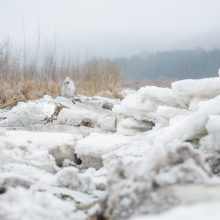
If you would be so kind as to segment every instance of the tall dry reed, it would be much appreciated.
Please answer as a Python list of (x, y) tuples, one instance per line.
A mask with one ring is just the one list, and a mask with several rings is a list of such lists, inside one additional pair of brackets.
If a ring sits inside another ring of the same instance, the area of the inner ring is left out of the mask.
[(122, 76), (119, 70), (115, 64), (109, 60), (103, 59), (96, 59), (94, 58), (82, 64), (74, 62), (69, 59), (58, 60), (55, 50), (56, 49), (48, 50), (43, 57), (39, 55), (39, 49), (37, 48), (35, 53), (31, 54), (28, 54), (26, 48), (25, 51), (17, 51), (11, 46), (9, 42), (3, 42), (0, 47), (0, 107), (5, 107), (13, 105), (20, 101), (37, 99), (47, 94), (55, 97), (60, 95), (60, 87), (63, 79), (67, 76), (71, 77), (75, 83), (77, 92), (89, 96), (98, 95), (110, 97), (117, 97), (122, 86)]

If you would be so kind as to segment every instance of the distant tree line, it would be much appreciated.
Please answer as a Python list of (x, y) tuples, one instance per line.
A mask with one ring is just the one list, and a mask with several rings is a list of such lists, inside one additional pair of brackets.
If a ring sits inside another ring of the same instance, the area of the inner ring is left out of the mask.
[(152, 80), (165, 80), (169, 79), (176, 80), (174, 79), (194, 78), (198, 78), (216, 76), (220, 65), (220, 49), (207, 50), (199, 49), (195, 49), (193, 50), (179, 50), (159, 52), (149, 53), (143, 53), (139, 55), (128, 58), (119, 58), (115, 60), (116, 63), (124, 74), (128, 80), (143, 80), (147, 79)]

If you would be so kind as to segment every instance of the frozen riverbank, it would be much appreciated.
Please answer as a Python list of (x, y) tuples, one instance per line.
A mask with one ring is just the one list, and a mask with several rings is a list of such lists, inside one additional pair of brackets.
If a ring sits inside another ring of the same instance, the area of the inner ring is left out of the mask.
[[(212, 208), (206, 204), (211, 201), (217, 205), (220, 200), (220, 144), (220, 79), (216, 77), (207, 79), (178, 81), (173, 83), (171, 88), (144, 87), (137, 91), (127, 92), (123, 100), (113, 100), (100, 97), (86, 97), (80, 96), (73, 99), (61, 97), (54, 99), (48, 96), (36, 101), (30, 101), (26, 103), (20, 103), (12, 109), (0, 110), (0, 216), (1, 220), (14, 219), (100, 219), (128, 219), (146, 215), (146, 219), (159, 219), (164, 217), (160, 213), (182, 205), (189, 205), (203, 202), (203, 206), (211, 212)], [(156, 218), (150, 215), (156, 213)], [(199, 215), (195, 210), (195, 216)]]

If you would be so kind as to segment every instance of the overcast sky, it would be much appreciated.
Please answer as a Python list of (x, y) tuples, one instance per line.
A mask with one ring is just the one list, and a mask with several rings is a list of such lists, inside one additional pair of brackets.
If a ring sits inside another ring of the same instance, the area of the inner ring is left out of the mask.
[(27, 45), (32, 47), (36, 45), (39, 28), (42, 48), (47, 44), (52, 46), (56, 40), (56, 46), (59, 50), (75, 56), (93, 56), (114, 57), (125, 56), (138, 53), (145, 51), (171, 49), (193, 47), (199, 46), (204, 47), (212, 47), (220, 45), (218, 42), (220, 35), (220, 0), (0, 0), (0, 40), (9, 39), (15, 44), (22, 45), (25, 36)]

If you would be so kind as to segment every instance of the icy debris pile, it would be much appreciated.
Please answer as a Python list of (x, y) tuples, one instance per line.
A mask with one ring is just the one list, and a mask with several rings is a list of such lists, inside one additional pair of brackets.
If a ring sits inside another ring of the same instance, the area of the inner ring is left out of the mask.
[[(182, 188), (178, 189), (178, 185), (201, 184), (213, 183), (212, 175), (199, 152), (193, 148), (190, 144), (185, 143), (180, 146), (169, 146), (167, 150), (160, 152), (156, 149), (150, 149), (143, 158), (140, 159), (128, 164), (121, 160), (108, 171), (109, 175), (108, 181), (107, 196), (101, 210), (101, 215), (108, 219), (126, 219), (131, 216), (134, 215), (150, 213), (157, 213), (165, 210), (173, 206), (180, 204), (185, 200), (189, 202), (184, 196), (190, 196), (186, 194), (180, 197), (180, 195)], [(177, 186), (176, 190), (172, 189), (172, 186)], [(220, 193), (220, 186), (218, 189), (218, 193)], [(202, 197), (198, 196), (197, 201)]]
[[(106, 175), (104, 170), (97, 171), (94, 169), (81, 170), (75, 162), (74, 151), (76, 142), (82, 136), (76, 136), (66, 133), (42, 132), (18, 131), (13, 131), (1, 130), (0, 137), (0, 148), (1, 152), (0, 159), (0, 202), (1, 206), (0, 215), (0, 219), (27, 219), (31, 218), (40, 219), (43, 217), (46, 219), (86, 219), (85, 211), (81, 211), (81, 209), (86, 210), (92, 205), (97, 202), (98, 198), (102, 197), (101, 192), (105, 189), (106, 181)], [(52, 214), (57, 214), (56, 218)]]
[[(210, 78), (212, 79), (192, 80), (186, 80), (173, 83), (171, 89), (162, 89), (157, 93), (157, 89), (149, 87), (142, 88), (138, 91), (127, 96), (120, 104), (116, 105), (113, 109), (115, 113), (120, 115), (120, 120), (117, 126), (117, 130), (120, 134), (139, 135), (141, 130), (139, 130), (141, 123), (151, 122), (156, 124), (149, 130), (142, 130), (142, 140), (145, 144), (140, 143), (141, 138), (139, 138), (139, 146), (137, 140), (131, 139), (127, 148), (123, 145), (113, 150), (102, 155), (103, 164), (108, 170), (109, 175), (106, 198), (97, 215), (112, 219), (126, 219), (133, 215), (137, 215), (141, 213), (150, 213), (159, 212), (176, 205), (189, 202), (190, 192), (187, 194), (182, 193), (186, 187), (192, 185), (188, 190), (195, 190), (195, 185), (202, 184), (209, 186), (220, 183), (218, 177), (213, 175), (220, 173), (220, 165), (218, 125), (219, 122), (218, 117), (220, 113), (220, 83), (219, 78)], [(219, 198), (219, 187), (214, 188), (216, 197), (212, 194), (211, 198)], [(196, 196), (193, 202), (198, 202), (202, 196)], [(138, 155), (136, 151), (140, 151), (144, 156)], [(94, 149), (95, 144), (89, 148)], [(137, 121), (139, 126), (134, 126)], [(88, 142), (92, 145), (92, 139)], [(205, 195), (204, 200), (208, 199)], [(130, 153), (126, 152), (130, 149)]]
[(184, 107), (184, 104), (179, 101), (178, 97), (174, 94), (172, 90), (168, 88), (160, 88), (152, 86), (147, 86), (142, 88), (135, 93), (132, 93), (127, 96), (124, 100), (122, 100), (121, 104), (114, 106), (113, 111), (117, 113), (121, 114), (127, 117), (132, 117), (137, 120), (142, 121), (153, 121), (154, 119), (154, 113), (158, 106), (163, 105), (177, 107)]
[(121, 118), (132, 118), (139, 122), (148, 121), (155, 123), (157, 127), (168, 126), (171, 118), (179, 117), (184, 116), (193, 111), (197, 111), (199, 107), (199, 102), (207, 100), (212, 99), (220, 94), (220, 78), (207, 78), (209, 79), (193, 80), (185, 80), (179, 81), (172, 83), (171, 89), (165, 88), (159, 88), (151, 86), (147, 86), (142, 88), (135, 93), (129, 94), (121, 103), (114, 106), (113, 111), (121, 116)]
[(72, 107), (62, 109), (57, 119), (57, 123), (62, 125), (79, 126), (83, 126), (95, 128), (100, 128), (105, 131), (114, 132), (116, 129), (116, 120), (117, 120), (116, 116), (111, 110), (112, 107), (114, 102), (112, 101), (105, 101), (107, 100), (103, 98), (97, 99), (99, 98), (91, 99), (78, 96), (78, 98), (76, 102), (75, 100), (75, 105), (71, 106)]
[[(212, 201), (220, 199), (220, 79), (215, 78), (196, 80), (184, 80), (172, 83), (171, 88), (160, 88), (149, 86), (144, 87), (137, 91), (126, 91), (124, 100), (111, 100), (99, 97), (87, 97), (68, 93), (69, 83), (64, 86), (68, 91), (62, 93), (63, 97), (52, 98), (47, 96), (40, 100), (19, 104), (11, 110), (0, 112), (0, 125), (8, 124), (6, 128), (0, 130), (0, 203), (4, 204), (0, 214), (0, 218), (7, 219), (32, 218), (31, 213), (38, 219), (55, 219), (51, 215), (53, 209), (61, 211), (57, 215), (61, 219), (87, 219), (91, 216), (95, 219), (127, 219), (145, 214), (157, 214), (179, 205), (186, 205), (194, 203)], [(65, 130), (69, 133), (57, 132), (39, 132), (7, 130), (11, 127), (19, 127), (23, 129), (41, 123), (41, 129), (47, 129), (48, 126)], [(42, 206), (44, 196), (46, 201), (53, 200), (53, 202)], [(13, 212), (9, 212), (11, 206), (16, 207)], [(32, 205), (25, 203), (33, 198)], [(23, 211), (30, 206), (30, 213)]]
[(63, 97), (58, 97), (55, 99), (46, 95), (45, 97), (41, 99), (36, 101), (22, 102), (10, 110), (6, 112), (0, 112), (0, 125), (11, 127), (24, 127), (42, 125), (51, 125), (72, 126), (77, 127), (82, 126), (90, 128), (95, 128), (100, 129), (104, 131), (111, 132), (116, 132), (117, 119), (116, 115), (110, 110), (112, 107), (114, 102), (106, 101), (106, 99), (86, 99), (82, 96), (78, 96), (78, 100), (70, 99)]
[(167, 88), (160, 88), (152, 86), (147, 86), (142, 88), (135, 93), (133, 92), (127, 95), (125, 99), (121, 103), (114, 105), (113, 111), (117, 114), (119, 119), (118, 122), (118, 130), (120, 133), (129, 135), (136, 131), (141, 132), (147, 131), (152, 129), (154, 125), (158, 122), (158, 116), (156, 113), (157, 108), (160, 106), (167, 106), (179, 108), (183, 108), (185, 105), (178, 98), (171, 89)]

